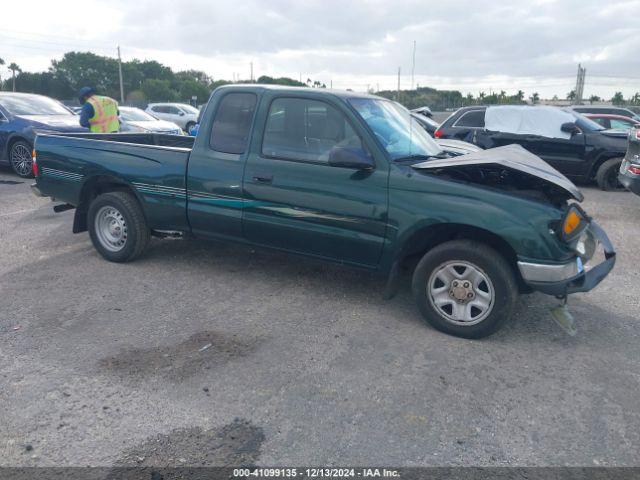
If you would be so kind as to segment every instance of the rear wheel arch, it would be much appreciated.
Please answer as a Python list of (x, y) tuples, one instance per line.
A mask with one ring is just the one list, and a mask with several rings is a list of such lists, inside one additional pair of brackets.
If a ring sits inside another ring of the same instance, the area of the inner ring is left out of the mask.
[(85, 181), (80, 192), (79, 199), (74, 218), (73, 233), (78, 233), (87, 231), (87, 214), (92, 201), (100, 195), (104, 193), (119, 191), (127, 192), (133, 196), (140, 205), (144, 214), (144, 208), (142, 208), (142, 203), (136, 191), (130, 184), (119, 178), (107, 175), (100, 175), (89, 178)]

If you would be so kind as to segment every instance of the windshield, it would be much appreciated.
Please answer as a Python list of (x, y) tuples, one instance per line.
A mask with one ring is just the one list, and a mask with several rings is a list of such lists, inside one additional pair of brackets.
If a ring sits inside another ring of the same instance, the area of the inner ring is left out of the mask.
[(14, 96), (0, 96), (0, 104), (13, 115), (73, 115), (70, 111), (57, 101), (46, 97), (34, 95), (16, 95)]
[(120, 107), (120, 116), (123, 121), (157, 121), (156, 118), (141, 110), (141, 109)]
[(387, 100), (368, 98), (353, 98), (348, 101), (362, 117), (382, 144), (393, 160), (417, 156), (435, 156), (442, 153), (442, 150), (412, 116), (409, 111), (397, 103)]
[(187, 113), (198, 115), (199, 114), (199, 110), (190, 105), (182, 104), (180, 104), (180, 108), (186, 112)]

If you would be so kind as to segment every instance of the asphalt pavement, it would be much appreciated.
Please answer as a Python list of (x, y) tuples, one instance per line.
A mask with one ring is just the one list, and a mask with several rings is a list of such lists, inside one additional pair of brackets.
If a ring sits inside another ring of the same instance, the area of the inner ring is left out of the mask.
[(191, 240), (154, 240), (145, 256), (132, 264), (109, 264), (94, 251), (87, 234), (71, 234), (73, 212), (53, 213), (49, 200), (32, 197), (28, 184), (3, 168), (0, 177), (0, 466), (169, 465), (371, 465), (402, 466), (512, 465), (637, 466), (640, 462), (640, 295), (639, 253), (640, 197), (585, 188), (585, 208), (604, 227), (618, 250), (617, 268), (594, 292), (572, 296), (569, 304), (578, 324), (578, 335), (570, 338), (553, 321), (548, 311), (558, 301), (540, 294), (522, 296), (513, 321), (492, 337), (478, 341), (458, 339), (433, 330), (423, 322), (410, 296), (408, 276), (397, 298), (382, 300), (383, 280), (368, 273), (291, 256), (232, 245)]

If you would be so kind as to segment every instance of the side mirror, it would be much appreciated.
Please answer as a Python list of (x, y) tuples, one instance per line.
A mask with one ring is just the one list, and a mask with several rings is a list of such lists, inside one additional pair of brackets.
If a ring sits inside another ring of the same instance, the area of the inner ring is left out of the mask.
[(184, 116), (186, 114), (182, 111), (180, 111), (179, 115), (182, 116)]
[(581, 132), (577, 125), (573, 122), (566, 122), (568, 123), (563, 123), (561, 126), (561, 131), (574, 135), (579, 133)]
[(335, 147), (330, 151), (328, 163), (332, 167), (348, 168), (358, 170), (373, 170), (375, 167), (375, 163), (369, 154), (361, 148), (355, 147)]

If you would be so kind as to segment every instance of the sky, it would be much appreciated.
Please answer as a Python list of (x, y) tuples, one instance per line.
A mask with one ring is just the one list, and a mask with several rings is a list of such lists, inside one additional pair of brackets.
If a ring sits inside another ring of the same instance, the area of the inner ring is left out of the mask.
[[(526, 1), (416, 0), (112, 0), (21, 0), (1, 4), (0, 57), (28, 71), (45, 71), (53, 58), (60, 58), (66, 50), (88, 51), (116, 57), (116, 45), (121, 45), (123, 59), (155, 59), (175, 69), (201, 69), (215, 79), (249, 78), (252, 62), (255, 77), (266, 75), (318, 80), (339, 89), (397, 89), (399, 67), (401, 88), (408, 89), (415, 85), (461, 90), (464, 94), (505, 90), (510, 95), (521, 89), (528, 96), (537, 91), (542, 98), (563, 97), (575, 86), (578, 62), (586, 68), (585, 97), (595, 94), (609, 99), (618, 90), (628, 97), (640, 90), (640, 0), (530, 0)], [(3, 78), (8, 74), (6, 68), (0, 71)]]

